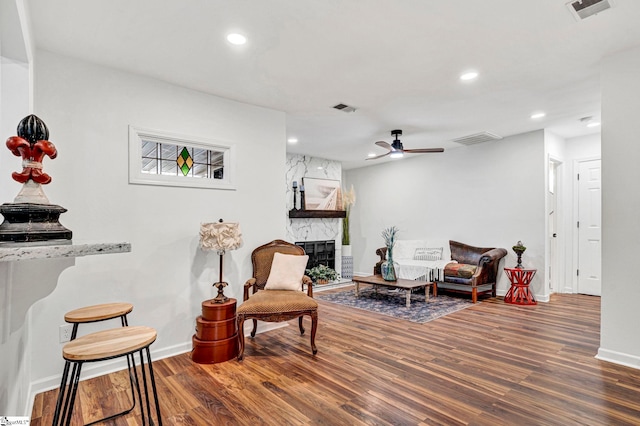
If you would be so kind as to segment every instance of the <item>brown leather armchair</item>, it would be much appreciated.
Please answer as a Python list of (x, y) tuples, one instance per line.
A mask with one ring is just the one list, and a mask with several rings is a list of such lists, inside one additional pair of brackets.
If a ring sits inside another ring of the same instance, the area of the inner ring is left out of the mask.
[(246, 282), (244, 288), (244, 302), (237, 308), (238, 341), (239, 345), (238, 360), (242, 361), (245, 346), (243, 326), (246, 319), (252, 319), (254, 324), (250, 337), (255, 338), (257, 327), (257, 320), (269, 322), (280, 322), (298, 318), (300, 333), (304, 335), (303, 318), (304, 314), (310, 316), (312, 325), (310, 340), (313, 355), (317, 353), (315, 342), (318, 318), (318, 304), (313, 298), (313, 287), (311, 279), (306, 276), (302, 277), (300, 290), (306, 285), (307, 291), (285, 290), (278, 290), (264, 289), (270, 274), (274, 255), (276, 252), (290, 255), (305, 255), (304, 249), (298, 246), (282, 240), (275, 240), (255, 249), (252, 253), (253, 277)]
[(447, 264), (444, 271), (444, 281), (438, 283), (438, 290), (447, 290), (456, 292), (471, 293), (473, 303), (477, 302), (478, 295), (490, 293), (492, 297), (496, 297), (496, 285), (500, 260), (507, 255), (507, 251), (503, 248), (487, 248), (471, 246), (463, 243), (450, 240), (451, 259), (457, 262)]

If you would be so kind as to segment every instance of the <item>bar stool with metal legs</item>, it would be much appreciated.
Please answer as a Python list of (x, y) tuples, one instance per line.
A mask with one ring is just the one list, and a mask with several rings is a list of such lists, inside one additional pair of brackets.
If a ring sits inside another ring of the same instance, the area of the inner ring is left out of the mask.
[[(151, 408), (148, 385), (150, 380), (155, 406), (157, 424), (162, 425), (161, 416), (149, 347), (157, 339), (157, 333), (155, 329), (144, 326), (133, 326), (106, 330), (88, 334), (70, 341), (63, 348), (63, 356), (67, 364), (74, 364), (69, 378), (69, 368), (65, 368), (53, 422), (54, 425), (69, 425), (72, 417), (81, 372), (83, 364), (87, 362), (98, 362), (125, 356), (131, 356), (132, 364), (132, 370), (131, 377), (135, 386), (137, 398), (140, 404), (140, 412), (145, 426), (145, 407), (146, 409), (146, 417), (150, 424), (154, 424)], [(139, 353), (141, 377), (145, 398), (143, 401), (140, 385), (140, 379), (135, 364), (135, 353)], [(145, 353), (147, 364), (145, 369)], [(68, 378), (69, 386), (66, 386)]]
[[(133, 309), (133, 305), (129, 303), (107, 303), (84, 307), (67, 312), (64, 317), (66, 322), (73, 324), (72, 333), (70, 339), (72, 342), (77, 336), (78, 328), (79, 324), (84, 324), (103, 321), (119, 318), (123, 327), (128, 326), (128, 321), (127, 316)], [(96, 421), (89, 424), (101, 422), (122, 415), (127, 414), (135, 408), (134, 385), (132, 377), (132, 356), (127, 356), (127, 361), (131, 391), (132, 404), (129, 408), (123, 411)], [(63, 377), (60, 389), (63, 389), (65, 378), (68, 374), (70, 364), (67, 360), (63, 373)], [(59, 414), (61, 399), (59, 398), (56, 408), (56, 416)]]
[(83, 324), (96, 322), (119, 318), (121, 319), (122, 326), (128, 326), (127, 316), (133, 309), (133, 305), (129, 303), (106, 303), (104, 304), (94, 305), (73, 310), (66, 313), (64, 317), (65, 321), (73, 324), (72, 334), (70, 340), (74, 340), (77, 335), (78, 325)]

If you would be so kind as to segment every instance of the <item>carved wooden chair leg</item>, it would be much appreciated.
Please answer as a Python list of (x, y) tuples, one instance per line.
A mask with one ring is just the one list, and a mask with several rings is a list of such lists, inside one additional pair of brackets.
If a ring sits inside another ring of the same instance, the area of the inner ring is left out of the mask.
[(474, 304), (477, 303), (477, 287), (473, 287), (472, 292), (472, 301)]
[(305, 329), (303, 325), (303, 315), (302, 315), (297, 319), (299, 320), (299, 324), (300, 334), (303, 335), (304, 335), (305, 331)]
[(317, 349), (315, 343), (315, 338), (317, 329), (318, 317), (317, 311), (311, 313), (312, 328), (311, 329), (311, 337), (310, 337), (312, 352), (314, 355), (317, 354)]
[(245, 321), (244, 315), (241, 314), (237, 316), (238, 342), (239, 352), (238, 350), (237, 360), (242, 362), (245, 347), (244, 326), (244, 319)]
[(257, 319), (253, 319), (253, 328), (250, 335), (251, 335), (252, 338), (254, 338), (256, 334), (257, 330)]

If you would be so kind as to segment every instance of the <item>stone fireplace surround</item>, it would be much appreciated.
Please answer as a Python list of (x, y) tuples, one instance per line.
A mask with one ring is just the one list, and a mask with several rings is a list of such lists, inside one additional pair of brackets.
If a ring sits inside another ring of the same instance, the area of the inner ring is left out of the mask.
[[(294, 219), (288, 218), (288, 212), (293, 206), (292, 182), (297, 181), (300, 185), (303, 177), (324, 178), (338, 180), (342, 180), (341, 162), (301, 155), (287, 154), (286, 162), (287, 168), (285, 179), (287, 185), (284, 214), (287, 215), (286, 242), (335, 241), (335, 259), (341, 259), (341, 245), (342, 219), (334, 218), (314, 218)], [(337, 261), (334, 268), (341, 275), (341, 262)]]

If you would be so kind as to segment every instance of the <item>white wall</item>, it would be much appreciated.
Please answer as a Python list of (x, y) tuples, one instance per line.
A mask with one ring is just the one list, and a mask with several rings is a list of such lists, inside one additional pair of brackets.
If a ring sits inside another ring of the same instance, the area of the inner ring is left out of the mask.
[[(358, 274), (370, 274), (378, 258), (375, 254), (376, 249), (384, 245), (380, 233), (384, 228), (394, 225), (400, 229), (399, 239), (450, 239), (477, 246), (504, 247), (509, 253), (501, 266), (516, 266), (516, 257), (511, 248), (519, 239), (528, 247), (523, 258), (523, 266), (545, 270), (545, 193), (543, 184), (545, 177), (545, 158), (544, 131), (537, 131), (478, 145), (447, 150), (442, 154), (426, 154), (345, 172), (347, 186), (353, 184), (357, 195), (357, 202), (352, 209), (351, 223), (354, 269)], [(508, 280), (501, 272), (498, 283), (498, 293), (504, 295), (510, 286)], [(536, 295), (544, 294), (542, 275), (535, 277), (532, 287)]]
[[(8, 137), (16, 134), (17, 125), (22, 118), (29, 114), (31, 105), (31, 60), (32, 56), (29, 32), (24, 5), (21, 0), (8, 0), (0, 2), (0, 132), (3, 142)], [(0, 415), (21, 415), (25, 409), (25, 403), (28, 397), (30, 378), (30, 356), (27, 352), (29, 331), (24, 319), (24, 311), (20, 321), (12, 321), (12, 317), (21, 311), (12, 306), (13, 293), (23, 289), (14, 289), (8, 285), (8, 278), (14, 270), (5, 262), (0, 262), (0, 351), (1, 355), (0, 370)], [(11, 202), (18, 193), (13, 191), (11, 172), (21, 170), (21, 159), (12, 155), (4, 145), (0, 149), (0, 203)]]
[(640, 341), (637, 330), (640, 294), (640, 276), (633, 273), (640, 251), (640, 192), (637, 188), (640, 177), (638, 163), (640, 156), (640, 145), (638, 141), (640, 133), (640, 121), (636, 116), (640, 108), (640, 86), (637, 81), (640, 70), (640, 48), (616, 54), (604, 61), (602, 76), (602, 164), (603, 202), (602, 246), (603, 260), (602, 264), (601, 345), (597, 357), (640, 368)]
[[(201, 302), (216, 294), (211, 284), (218, 280), (218, 255), (214, 252), (203, 252), (198, 247), (199, 223), (222, 219), (240, 222), (244, 240), (244, 247), (226, 254), (224, 277), (231, 285), (224, 290), (228, 296), (242, 300), (242, 286), (251, 273), (250, 254), (253, 248), (285, 234), (285, 118), (283, 113), (214, 97), (154, 80), (39, 51), (36, 57), (35, 82), (35, 112), (49, 127), (51, 141), (58, 147), (58, 158), (44, 161), (44, 168), (54, 179), (44, 190), (51, 201), (68, 209), (61, 217), (61, 223), (73, 231), (75, 241), (130, 241), (132, 253), (78, 258), (75, 265), (62, 273), (57, 287), (50, 296), (34, 304), (30, 311), (31, 327), (32, 378), (35, 391), (57, 386), (63, 365), (57, 331), (66, 311), (82, 306), (113, 301), (129, 301), (134, 305), (129, 324), (151, 326), (158, 330), (158, 339), (152, 346), (153, 357), (158, 358), (190, 350), (195, 321), (201, 310)], [(128, 125), (168, 132), (222, 140), (236, 145), (237, 171), (237, 191), (134, 185), (128, 183)], [(89, 331), (107, 326), (97, 324), (83, 329)]]

